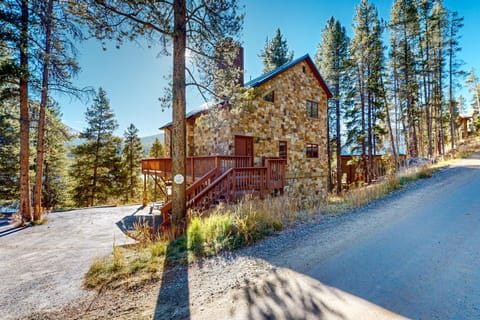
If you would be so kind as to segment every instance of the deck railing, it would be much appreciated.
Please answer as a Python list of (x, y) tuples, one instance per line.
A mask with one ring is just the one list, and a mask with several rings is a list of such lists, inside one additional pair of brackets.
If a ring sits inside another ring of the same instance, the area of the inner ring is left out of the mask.
[[(187, 209), (202, 210), (208, 209), (218, 201), (233, 201), (247, 193), (256, 193), (263, 196), (276, 189), (282, 192), (285, 185), (286, 160), (278, 158), (262, 158), (263, 167), (253, 167), (253, 158), (245, 156), (206, 156), (204, 157), (187, 157), (187, 180), (191, 183), (186, 190)], [(172, 165), (170, 157), (160, 159), (148, 159), (142, 160), (142, 172), (146, 175), (160, 176), (168, 181), (172, 174)], [(170, 221), (169, 212), (172, 207), (172, 202), (168, 201), (160, 210), (164, 218), (165, 225)]]
[[(209, 156), (187, 157), (186, 162), (186, 176), (193, 177), (192, 181), (203, 176), (211, 170), (215, 168), (220, 168), (221, 174), (231, 168), (246, 167), (252, 167), (252, 157), (246, 156), (223, 156)], [(158, 158), (154, 159), (142, 159), (142, 174), (149, 174), (165, 176), (171, 175), (172, 171), (172, 158)]]

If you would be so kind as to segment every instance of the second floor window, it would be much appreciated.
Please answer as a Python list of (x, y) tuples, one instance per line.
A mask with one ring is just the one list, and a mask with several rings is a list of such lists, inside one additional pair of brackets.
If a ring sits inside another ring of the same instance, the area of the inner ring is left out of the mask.
[(285, 141), (280, 141), (279, 144), (279, 157), (283, 159), (287, 159), (287, 142)]
[(318, 119), (318, 103), (311, 101), (307, 100), (306, 103), (306, 113), (307, 117), (312, 118)]
[(318, 158), (318, 145), (316, 144), (307, 144), (306, 149), (306, 157), (309, 158)]

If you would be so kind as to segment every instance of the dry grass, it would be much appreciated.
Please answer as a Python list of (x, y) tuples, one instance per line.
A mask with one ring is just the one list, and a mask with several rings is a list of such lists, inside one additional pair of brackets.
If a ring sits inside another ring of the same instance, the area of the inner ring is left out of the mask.
[(381, 198), (401, 188), (406, 184), (417, 180), (431, 177), (434, 171), (438, 169), (427, 165), (408, 169), (402, 171), (396, 175), (388, 177), (377, 183), (359, 188), (349, 190), (342, 195), (329, 195), (328, 202), (325, 212), (333, 214), (341, 214), (367, 205), (373, 201)]
[(84, 278), (84, 286), (87, 288), (101, 290), (105, 288), (112, 288), (125, 287), (130, 288), (135, 287), (149, 281), (160, 278), (163, 267), (163, 263), (165, 258), (166, 244), (165, 242), (147, 244), (141, 244), (130, 246), (113, 246), (113, 252), (111, 256), (96, 259), (90, 267)]

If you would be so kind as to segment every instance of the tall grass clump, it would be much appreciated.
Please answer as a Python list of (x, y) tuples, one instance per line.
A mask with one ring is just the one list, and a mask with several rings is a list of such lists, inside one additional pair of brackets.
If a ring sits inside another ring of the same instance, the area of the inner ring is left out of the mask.
[(216, 209), (207, 216), (203, 217), (193, 217), (190, 222), (187, 232), (187, 248), (197, 256), (206, 256), (213, 255), (222, 250), (231, 250), (250, 245), (259, 240), (276, 232), (281, 231), (284, 227), (293, 223), (304, 215), (314, 210), (315, 205), (315, 201), (300, 200), (286, 195), (281, 197), (269, 198), (263, 200), (248, 198), (234, 205), (220, 207)]

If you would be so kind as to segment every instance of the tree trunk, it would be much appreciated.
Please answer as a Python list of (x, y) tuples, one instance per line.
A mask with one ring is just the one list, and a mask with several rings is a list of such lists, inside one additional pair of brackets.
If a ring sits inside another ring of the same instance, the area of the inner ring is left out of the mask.
[(453, 35), (453, 31), (451, 31), (450, 39), (449, 58), (449, 100), (450, 122), (451, 143), (451, 147), (452, 153), (455, 148), (455, 123), (454, 125), (455, 120), (454, 118), (455, 114), (453, 96), (453, 53), (454, 55), (452, 40)]
[(45, 127), (46, 109), (48, 101), (48, 87), (50, 63), (51, 45), (51, 29), (53, 5), (53, 0), (49, 0), (45, 20), (46, 18), (45, 35), (45, 53), (43, 64), (42, 86), (41, 91), (41, 98), (39, 116), (38, 122), (37, 143), (36, 170), (34, 196), (34, 220), (39, 220), (42, 213), (42, 188), (44, 157), (44, 145)]
[(174, 180), (173, 185), (172, 216), (172, 227), (177, 235), (183, 234), (186, 229), (186, 176), (186, 123), (185, 112), (186, 108), (185, 75), (186, 68), (185, 63), (186, 39), (186, 0), (174, 0), (173, 4), (174, 18), (173, 59), (173, 119), (172, 142), (172, 164)]
[(22, 216), (22, 222), (24, 223), (32, 220), (31, 209), (30, 183), (29, 170), (29, 156), (30, 151), (29, 146), (29, 128), (30, 124), (29, 111), (28, 82), (29, 82), (28, 57), (28, 46), (29, 12), (29, 5), (28, 0), (22, 0), (21, 5), (21, 27), (19, 47), (21, 74), (19, 85), (20, 94), (19, 98), (20, 108), (20, 208), (20, 212)]
[(332, 177), (331, 158), (332, 156), (331, 152), (330, 137), (330, 133), (329, 128), (330, 130), (330, 121), (329, 110), (328, 101), (327, 104), (327, 124), (326, 122), (327, 128), (327, 152), (328, 158), (327, 156), (328, 170), (328, 182), (327, 180), (328, 186), (328, 192), (331, 192), (333, 189)]
[[(133, 145), (134, 143), (132, 138), (131, 140), (131, 144), (129, 152), (130, 154), (130, 164), (129, 162), (130, 168), (130, 198), (133, 199), (135, 195), (134, 184), (135, 176), (134, 178), (134, 173), (133, 154)], [(128, 202), (128, 199), (127, 200)]]
[(364, 175), (364, 182), (368, 182), (369, 172), (367, 162), (366, 154), (365, 127), (365, 101), (363, 85), (362, 73), (362, 69), (359, 67), (358, 73), (359, 75), (358, 79), (361, 105), (361, 134), (362, 136), (361, 140), (362, 154), (362, 159)]
[(92, 184), (91, 188), (90, 201), (89, 206), (94, 206), (95, 202), (96, 188), (97, 179), (98, 171), (98, 162), (100, 146), (100, 132), (97, 132), (96, 150), (95, 155), (93, 171)]
[[(369, 171), (368, 169), (369, 174), (367, 180), (368, 183), (371, 183), (374, 177), (373, 158), (372, 149), (373, 151), (373, 139), (372, 116), (372, 112), (373, 104), (371, 90), (369, 87), (367, 90), (368, 91), (367, 96), (367, 135), (368, 157), (368, 165)], [(370, 73), (370, 70), (368, 70), (368, 73)]]
[(336, 99), (335, 97), (336, 113), (336, 159), (337, 163), (336, 178), (336, 193), (341, 195), (342, 189), (342, 172), (341, 149), (341, 132), (340, 109), (340, 99), (339, 101), (340, 93), (340, 89), (339, 80), (340, 76), (338, 75), (336, 80), (335, 91)]
[[(385, 92), (384, 90), (383, 93), (383, 98), (385, 106), (386, 113), (386, 117), (389, 134), (390, 139), (391, 143), (392, 153), (394, 158), (395, 168), (395, 172), (398, 170), (399, 166), (399, 161), (396, 146), (395, 140), (392, 128), (391, 120), (390, 115), (389, 106)], [(380, 78), (382, 88), (385, 90), (384, 80), (382, 75)]]

